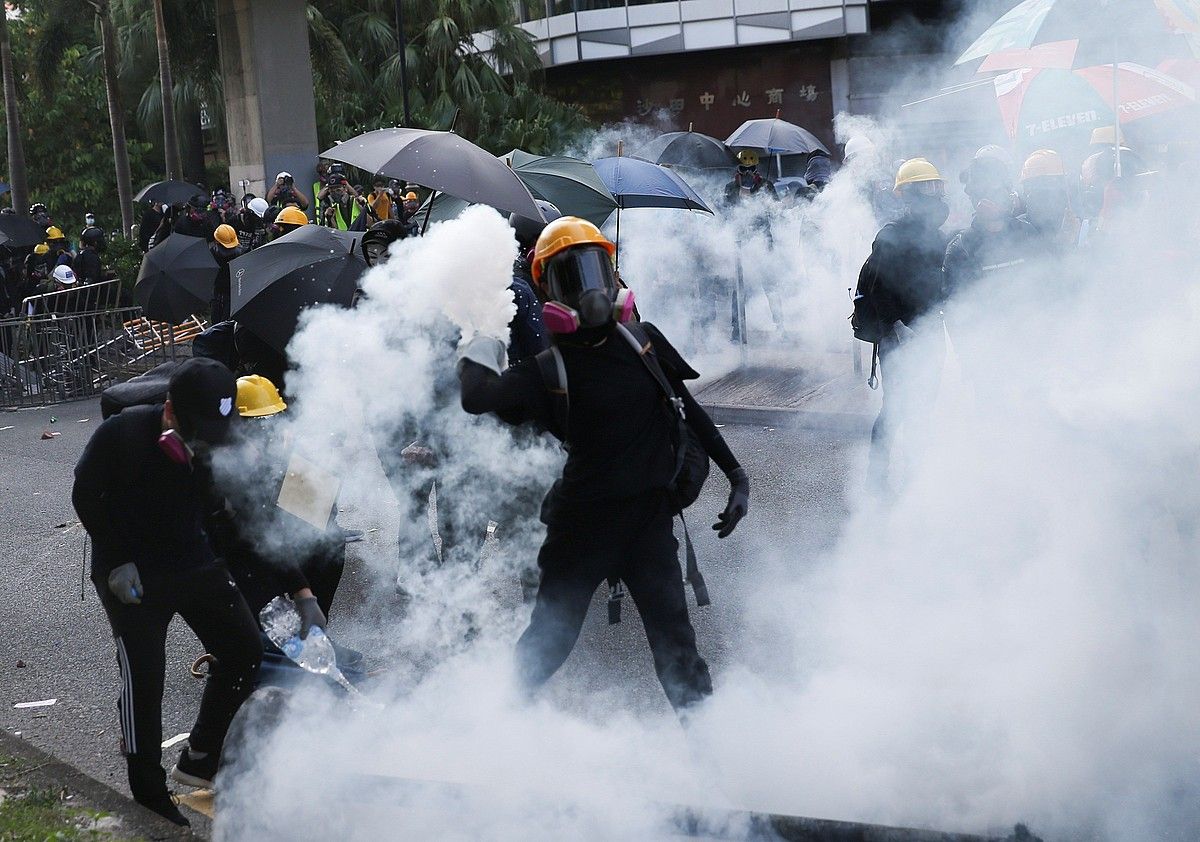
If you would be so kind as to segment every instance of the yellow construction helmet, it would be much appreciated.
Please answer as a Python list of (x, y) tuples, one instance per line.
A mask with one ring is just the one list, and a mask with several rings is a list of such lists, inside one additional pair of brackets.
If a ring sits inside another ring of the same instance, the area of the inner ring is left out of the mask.
[(215, 229), (214, 236), (215, 241), (223, 247), (227, 249), (237, 248), (240, 244), (237, 234), (233, 227), (227, 224), (221, 224)]
[(416, 192), (410, 191), (404, 197), (404, 201), (418, 201), (419, 198)]
[(65, 236), (59, 228), (55, 226), (49, 226), (46, 231), (46, 237), (48, 241), (65, 239)]
[(741, 166), (754, 167), (759, 164), (759, 156), (757, 152), (749, 149), (743, 149), (738, 153), (737, 158)]
[(259, 375), (250, 375), (237, 378), (236, 402), (239, 415), (243, 417), (262, 417), (274, 415), (285, 410), (287, 406), (275, 385), (268, 379)]
[(289, 206), (282, 209), (275, 219), (275, 223), (279, 225), (301, 225), (308, 224), (309, 220), (307, 216), (303, 211), (296, 207)]
[(615, 254), (616, 246), (605, 237), (597, 226), (586, 220), (571, 216), (565, 216), (551, 222), (544, 228), (535, 245), (532, 267), (532, 275), (535, 282), (540, 282), (545, 261), (571, 247), (590, 244), (601, 246), (611, 256)]
[(1061, 157), (1056, 151), (1048, 149), (1039, 149), (1032, 153), (1023, 164), (1019, 181), (1024, 182), (1032, 178), (1062, 176), (1066, 176), (1066, 170)]
[(44, 243), (37, 244), (34, 248), (34, 253), (38, 255), (45, 255), (49, 253), (49, 247), (47, 243), (43, 242)]
[(914, 158), (904, 162), (898, 169), (894, 189), (898, 190), (905, 185), (927, 182), (944, 182), (944, 179), (934, 165), (924, 158)]

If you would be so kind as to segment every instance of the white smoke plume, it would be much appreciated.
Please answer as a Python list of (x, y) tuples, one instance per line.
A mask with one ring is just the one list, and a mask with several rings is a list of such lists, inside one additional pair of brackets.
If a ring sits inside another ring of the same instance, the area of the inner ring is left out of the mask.
[[(515, 598), (515, 571), (537, 554), (536, 504), (562, 458), (550, 443), (463, 415), (457, 404), (452, 351), (461, 331), (495, 332), (510, 315), (503, 294), (515, 245), (500, 216), (478, 208), (398, 247), (364, 282), (369, 298), (355, 310), (312, 312), (293, 345), (294, 437), (316, 459), (344, 473), (345, 493), (365, 520), (395, 517), (396, 499), (382, 486), (375, 449), (408, 445), (401, 418), (455, 447), (437, 472), (458, 519), (476, 531), (507, 501), (505, 522), (518, 527), (495, 563), (443, 565), (422, 576), (403, 619), (391, 598), (397, 563), (391, 545), (366, 547), (377, 589), (355, 618), (335, 618), (331, 631), (351, 643), (371, 637), (395, 669), (371, 691), (385, 712), (354, 712), (316, 692), (294, 696), (281, 723), (251, 742), (254, 761), (220, 799), (218, 838), (654, 839), (675, 834), (672, 804), (694, 804), (1005, 835), (1018, 820), (1049, 840), (1193, 839), (1200, 836), (1200, 667), (1194, 654), (1200, 623), (1193, 595), (1200, 591), (1200, 436), (1197, 432), (1200, 301), (1194, 282), (1197, 184), (1177, 180), (1123, 218), (1113, 217), (1093, 245), (1017, 274), (1004, 290), (981, 289), (955, 297), (926, 336), (947, 348), (937, 398), (902, 420), (895, 496), (880, 499), (851, 476), (841, 537), (810, 570), (790, 563), (798, 521), (767, 535), (754, 513), (738, 528), (765, 557), (747, 559), (759, 578), (734, 597), (741, 650), (715, 671), (716, 694), (682, 729), (670, 714), (634, 715), (617, 694), (585, 695), (559, 685), (548, 699), (524, 700), (512, 685), (510, 652), (527, 616)], [(918, 154), (892, 124), (841, 118), (837, 137), (867, 134), (877, 146), (877, 158), (843, 166), (814, 202), (719, 210), (721, 181), (693, 183), (718, 209), (717, 219), (676, 211), (632, 211), (622, 216), (621, 273), (637, 292), (642, 313), (690, 355), (726, 345), (729, 325), (728, 287), (741, 261), (752, 329), (782, 354), (823, 353), (850, 367), (849, 296), (879, 223), (871, 198), (898, 155)], [(417, 543), (425, 523), (408, 498), (430, 476), (415, 470), (401, 482), (399, 529)], [(779, 330), (762, 287), (765, 279), (783, 309)], [(958, 168), (937, 159), (959, 204)], [(592, 153), (613, 154), (612, 134), (595, 138)]]

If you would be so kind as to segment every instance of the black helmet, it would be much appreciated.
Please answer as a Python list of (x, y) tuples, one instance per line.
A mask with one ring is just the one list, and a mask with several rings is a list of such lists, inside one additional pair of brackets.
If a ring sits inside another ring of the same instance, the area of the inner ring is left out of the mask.
[(514, 230), (520, 248), (525, 251), (534, 247), (541, 233), (548, 223), (560, 218), (562, 214), (555, 205), (547, 201), (535, 198), (535, 202), (544, 217), (544, 221), (540, 221), (514, 213), (510, 214), (509, 223)]
[(81, 234), (81, 242), (85, 245), (90, 245), (99, 248), (104, 244), (105, 238), (103, 230), (95, 226), (91, 226), (84, 229)]
[(202, 210), (206, 209), (209, 203), (209, 199), (204, 194), (197, 193), (190, 198), (187, 203), (188, 206), (193, 209)]
[(374, 223), (362, 237), (361, 246), (364, 258), (369, 266), (374, 266), (382, 257), (391, 243), (405, 238), (408, 233), (407, 227), (398, 220), (388, 219)]
[(38, 202), (31, 205), (29, 209), (29, 214), (32, 218), (40, 214), (48, 214), (47, 206), (44, 203)]

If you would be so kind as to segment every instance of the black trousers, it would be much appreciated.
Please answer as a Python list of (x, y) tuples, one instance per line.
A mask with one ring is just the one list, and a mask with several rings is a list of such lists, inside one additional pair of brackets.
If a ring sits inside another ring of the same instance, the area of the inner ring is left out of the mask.
[[(253, 616), (257, 618), (261, 609), (274, 598), (287, 592), (285, 577), (268, 561), (227, 556), (228, 569), (244, 598)], [(344, 572), (346, 551), (344, 542), (339, 542), (310, 555), (301, 565), (301, 570), (323, 613), (329, 618), (332, 604)]]
[(127, 758), (132, 795), (139, 801), (166, 792), (165, 775), (161, 766), (162, 718), (166, 633), (172, 617), (179, 613), (214, 658), (188, 745), (197, 752), (219, 753), (232, 718), (253, 689), (262, 656), (262, 648), (258, 627), (245, 601), (224, 567), (215, 564), (161, 576), (141, 574), (145, 593), (140, 604), (127, 605), (114, 598), (103, 581), (95, 583), (115, 635), (122, 685), (118, 706), (123, 750)]
[(672, 706), (679, 712), (713, 693), (709, 668), (697, 650), (695, 632), (690, 622), (670, 509), (664, 493), (646, 497), (628, 500), (617, 507), (592, 510), (587, 516), (553, 518), (537, 560), (542, 572), (530, 624), (518, 642), (516, 655), (519, 678), (529, 691), (541, 686), (561, 667), (573, 649), (597, 587), (611, 576), (623, 580), (641, 615), (658, 678)]

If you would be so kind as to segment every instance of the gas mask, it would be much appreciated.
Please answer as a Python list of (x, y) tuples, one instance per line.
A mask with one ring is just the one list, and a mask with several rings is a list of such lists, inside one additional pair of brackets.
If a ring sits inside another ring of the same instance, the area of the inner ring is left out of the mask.
[(600, 328), (612, 321), (623, 324), (633, 318), (634, 296), (631, 290), (619, 288), (616, 282), (610, 257), (603, 248), (586, 246), (569, 249), (547, 260), (543, 268), (541, 282), (548, 298), (543, 307), (543, 321), (549, 331), (556, 334), (571, 334), (583, 328)]
[(949, 217), (949, 206), (945, 198), (944, 181), (927, 181), (910, 184), (905, 187), (903, 197), (911, 217), (930, 229), (940, 228)]
[(1062, 226), (1069, 207), (1068, 197), (1064, 189), (1039, 188), (1026, 190), (1023, 199), (1024, 205), (1030, 221), (1041, 231), (1058, 231)]

